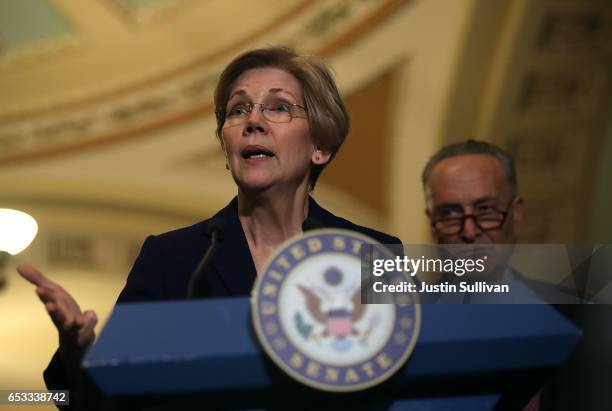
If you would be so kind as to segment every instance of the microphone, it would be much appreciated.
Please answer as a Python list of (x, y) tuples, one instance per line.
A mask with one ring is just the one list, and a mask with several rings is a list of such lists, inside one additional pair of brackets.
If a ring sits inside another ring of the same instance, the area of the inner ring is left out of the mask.
[(303, 232), (306, 232), (312, 230), (321, 228), (325, 228), (325, 225), (315, 218), (309, 217), (304, 220), (302, 227)]
[(221, 214), (217, 214), (211, 221), (208, 231), (211, 235), (211, 242), (204, 255), (190, 277), (187, 292), (188, 299), (198, 298), (197, 290), (197, 285), (204, 270), (215, 250), (219, 242), (222, 241), (224, 228), (225, 228), (225, 220)]

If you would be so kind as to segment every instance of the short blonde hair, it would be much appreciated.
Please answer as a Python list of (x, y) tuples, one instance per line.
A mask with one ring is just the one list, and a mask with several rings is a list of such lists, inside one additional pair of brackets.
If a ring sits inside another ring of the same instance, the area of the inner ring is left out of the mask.
[(345, 140), (349, 130), (349, 115), (342, 100), (330, 69), (319, 61), (312, 57), (301, 55), (289, 48), (281, 47), (270, 47), (248, 51), (234, 59), (225, 69), (220, 76), (215, 92), (214, 100), (217, 125), (216, 134), (220, 140), (225, 117), (225, 112), (231, 91), (237, 79), (245, 72), (251, 69), (271, 67), (285, 70), (296, 78), (301, 86), (309, 124), (310, 132), (314, 142), (321, 149), (331, 153), (330, 161), (323, 165), (311, 165), (309, 180), (309, 189), (313, 190), (317, 180), (326, 165), (332, 160)]

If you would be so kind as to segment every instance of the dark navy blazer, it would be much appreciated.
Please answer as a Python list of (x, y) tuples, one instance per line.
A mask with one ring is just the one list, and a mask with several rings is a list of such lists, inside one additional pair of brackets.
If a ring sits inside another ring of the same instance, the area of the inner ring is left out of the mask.
[[(235, 198), (213, 217), (190, 226), (162, 234), (149, 236), (145, 241), (129, 275), (125, 286), (118, 299), (118, 303), (185, 299), (189, 280), (192, 273), (211, 243), (211, 222), (221, 216), (224, 222), (222, 239), (204, 272), (199, 286), (204, 297), (248, 296), (256, 278), (256, 270), (249, 250), (247, 241), (238, 217), (237, 198)], [(340, 228), (356, 231), (366, 235), (383, 244), (402, 244), (398, 238), (375, 230), (357, 225), (345, 219), (336, 216), (324, 209), (309, 196), (308, 218), (312, 218), (326, 228)], [(71, 387), (57, 352), (43, 374), (48, 389), (66, 389)]]
[[(249, 296), (256, 276), (256, 271), (237, 212), (237, 199), (235, 198), (214, 217), (191, 226), (166, 233), (161, 235), (148, 237), (128, 277), (127, 283), (118, 300), (119, 303), (142, 301), (173, 300), (186, 298), (187, 285), (192, 272), (211, 243), (210, 223), (220, 215), (224, 221), (223, 237), (204, 272), (200, 286), (205, 297)], [(360, 232), (384, 244), (396, 244), (401, 243), (399, 239), (371, 229), (357, 225), (345, 219), (335, 216), (318, 205), (314, 200), (310, 197), (308, 217), (316, 220), (327, 228), (340, 228)]]

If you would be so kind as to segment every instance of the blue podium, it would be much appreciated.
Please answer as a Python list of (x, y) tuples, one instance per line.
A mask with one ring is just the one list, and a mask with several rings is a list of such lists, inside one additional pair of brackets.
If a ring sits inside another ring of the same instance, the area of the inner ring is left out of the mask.
[(351, 394), (324, 393), (301, 385), (288, 377), (271, 362), (260, 348), (251, 324), (249, 298), (222, 299), (117, 305), (96, 342), (84, 358), (83, 367), (105, 395), (118, 398), (119, 403), (146, 404), (145, 409), (189, 408), (199, 403), (209, 409), (327, 409), (424, 410), (518, 410), (545, 383), (546, 379), (569, 355), (580, 338), (580, 331), (551, 307), (542, 305), (422, 305), (421, 331), (414, 351), (404, 367), (393, 377), (377, 387)]

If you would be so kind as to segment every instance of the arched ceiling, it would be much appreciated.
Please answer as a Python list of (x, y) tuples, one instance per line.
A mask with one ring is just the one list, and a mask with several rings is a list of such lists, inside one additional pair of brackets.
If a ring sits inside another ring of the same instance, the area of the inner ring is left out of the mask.
[[(159, 218), (164, 224), (150, 226), (172, 228), (204, 217), (224, 205), (235, 192), (213, 133), (212, 91), (221, 68), (240, 51), (267, 44), (284, 44), (321, 56), (336, 70), (338, 81), (353, 116), (353, 130), (339, 156), (324, 173), (315, 193), (329, 206), (362, 223), (393, 231), (407, 241), (428, 241), (428, 227), (422, 213), (419, 173), (427, 158), (445, 142), (472, 137), (493, 140), (516, 154), (532, 209), (548, 218), (534, 218), (527, 239), (570, 238), (577, 232), (554, 221), (588, 213), (588, 205), (566, 207), (556, 214), (542, 212), (568, 193), (588, 197), (588, 184), (576, 184), (590, 175), (590, 156), (597, 151), (599, 124), (608, 104), (610, 13), (605, 1), (504, 0), (494, 3), (482, 0), (351, 0), (228, 2), (209, 0), (26, 0), (0, 3), (0, 201), (28, 208), (81, 209), (84, 217), (97, 210)], [(561, 179), (555, 189), (542, 190), (551, 172)], [(548, 160), (551, 170), (541, 170)]]
[[(209, 0), (95, 0), (74, 2), (69, 0), (26, 0), (0, 3), (0, 13), (5, 23), (0, 31), (3, 46), (0, 59), (0, 165), (29, 158), (54, 154), (70, 149), (119, 140), (210, 113), (213, 88), (221, 68), (241, 50), (267, 44), (282, 44), (318, 54), (333, 53), (403, 5), (407, 1), (311, 1), (297, 0), (283, 1), (233, 2)], [(29, 24), (8, 24), (26, 20)]]

